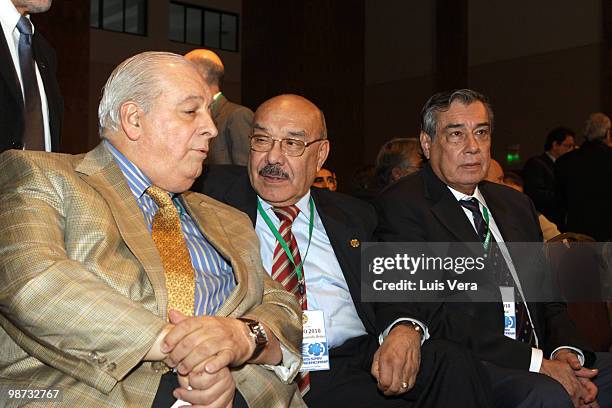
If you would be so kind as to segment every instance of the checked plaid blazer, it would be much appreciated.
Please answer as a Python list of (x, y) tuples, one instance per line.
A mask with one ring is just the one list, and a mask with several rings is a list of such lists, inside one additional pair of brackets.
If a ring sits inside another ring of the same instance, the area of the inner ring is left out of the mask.
[[(164, 324), (167, 313), (167, 295), (162, 264), (141, 212), (121, 172), (104, 146), (100, 145), (85, 155), (74, 155), (10, 150), (0, 155), (0, 394), (4, 399), (8, 389), (62, 389), (64, 400), (51, 406), (116, 407), (145, 407), (151, 405), (161, 377), (160, 363), (141, 361)], [(201, 194), (186, 192), (181, 195), (184, 205), (209, 241), (232, 265), (237, 285), (216, 315), (234, 317), (248, 315), (265, 323), (298, 362), (290, 367), (290, 382), (295, 375), (300, 361), (301, 315), (295, 298), (269, 277), (262, 267), (256, 235), (248, 218), (245, 214)], [(305, 407), (295, 385), (283, 383), (272, 368), (248, 364), (232, 371), (237, 387), (251, 407)]]

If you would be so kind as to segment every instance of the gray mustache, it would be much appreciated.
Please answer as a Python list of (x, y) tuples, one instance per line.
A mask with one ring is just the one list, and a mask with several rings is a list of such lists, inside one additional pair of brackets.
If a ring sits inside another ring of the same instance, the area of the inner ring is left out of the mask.
[(288, 179), (289, 175), (285, 172), (283, 170), (280, 165), (276, 164), (268, 164), (258, 172), (259, 175), (263, 177), (275, 177), (279, 178)]

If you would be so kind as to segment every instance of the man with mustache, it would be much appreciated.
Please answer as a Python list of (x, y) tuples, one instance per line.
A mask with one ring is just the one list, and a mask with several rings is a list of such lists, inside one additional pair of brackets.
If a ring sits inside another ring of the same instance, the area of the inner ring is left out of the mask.
[[(433, 94), (422, 109), (420, 141), (428, 163), (419, 173), (403, 178), (384, 192), (377, 200), (380, 222), (377, 232), (382, 241), (409, 242), (474, 242), (483, 251), (476, 254), (487, 256), (492, 273), (483, 275), (498, 295), (493, 303), (479, 302), (447, 303), (428, 314), (423, 305), (406, 304), (406, 315), (424, 321), (433, 337), (445, 338), (466, 345), (484, 362), (493, 384), (494, 407), (587, 407), (597, 399), (604, 406), (611, 406), (610, 358), (608, 353), (593, 353), (570, 320), (564, 303), (530, 301), (532, 295), (537, 297), (544, 288), (525, 285), (539, 277), (526, 275), (529, 259), (503, 246), (504, 242), (542, 242), (542, 235), (533, 204), (526, 196), (508, 187), (484, 181), (489, 168), (493, 114), (485, 96), (468, 89)], [(517, 322), (514, 334), (509, 330), (506, 337), (504, 322), (515, 318)], [(503, 298), (509, 287), (514, 299)], [(512, 312), (512, 319), (503, 312), (506, 308)], [(600, 372), (585, 367), (600, 368)]]
[(170, 407), (177, 398), (208, 407), (304, 407), (303, 401), (291, 381), (300, 366), (300, 314), (296, 299), (263, 271), (254, 230), (245, 214), (208, 197), (187, 191), (200, 174), (210, 140), (218, 134), (210, 115), (211, 93), (193, 64), (175, 53), (146, 52), (127, 59), (114, 70), (105, 86), (99, 108), (100, 144), (88, 154), (74, 155), (11, 150), (0, 155), (0, 345), (0, 406), (27, 404), (27, 394), (16, 397), (10, 390), (57, 390), (54, 401), (66, 407)]
[[(281, 280), (296, 294), (307, 316), (322, 311), (330, 354), (330, 370), (313, 371), (297, 380), (306, 402), (310, 407), (479, 407), (488, 406), (488, 390), (482, 367), (470, 353), (448, 342), (428, 340), (423, 326), (416, 320), (403, 318), (395, 306), (360, 302), (360, 244), (371, 240), (376, 224), (376, 215), (370, 205), (349, 196), (322, 189), (310, 188), (318, 170), (323, 166), (330, 149), (324, 117), (320, 109), (307, 99), (296, 95), (281, 95), (264, 102), (255, 113), (248, 170), (224, 166), (207, 166), (202, 177), (194, 187), (247, 213), (254, 225), (259, 238), (264, 266), (275, 279)], [(287, 246), (291, 259), (285, 252), (283, 244)], [(289, 270), (285, 276), (280, 270)]]

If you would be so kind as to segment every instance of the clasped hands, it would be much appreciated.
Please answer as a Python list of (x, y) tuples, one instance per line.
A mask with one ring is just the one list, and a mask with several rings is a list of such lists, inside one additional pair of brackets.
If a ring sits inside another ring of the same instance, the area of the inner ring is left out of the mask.
[(375, 377), (378, 383), (378, 387), (386, 396), (400, 395), (410, 390), (414, 386), (420, 365), (420, 357), (421, 337), (420, 333), (410, 326), (402, 325), (396, 325), (385, 338), (382, 344), (374, 354), (371, 370), (371, 374)]
[(170, 323), (163, 331), (145, 359), (152, 360), (162, 360), (169, 366), (177, 370), (181, 387), (173, 392), (174, 397), (188, 402), (194, 405), (212, 408), (231, 408), (235, 390), (235, 384), (229, 368), (243, 365), (253, 353), (255, 345), (244, 322), (231, 318), (202, 316), (198, 317), (188, 317), (175, 310), (169, 310)]
[(544, 359), (540, 369), (540, 373), (547, 375), (559, 382), (567, 392), (571, 398), (573, 403), (576, 408), (584, 408), (588, 407), (597, 408), (600, 407), (596, 400), (598, 389), (591, 379), (598, 374), (598, 370), (594, 369), (589, 369), (582, 366), (576, 354), (567, 349), (562, 349), (555, 353), (554, 358), (550, 360)]
[[(397, 325), (389, 334), (374, 355), (371, 372), (378, 382), (378, 388), (386, 395), (399, 395), (408, 391), (414, 386), (420, 365), (420, 334), (409, 326)], [(569, 394), (576, 408), (598, 408), (599, 406), (596, 400), (598, 390), (592, 380), (599, 372), (595, 369), (589, 369), (582, 366), (576, 354), (567, 349), (562, 349), (557, 352), (552, 360), (544, 359), (540, 371), (541, 373), (549, 376), (559, 382)]]

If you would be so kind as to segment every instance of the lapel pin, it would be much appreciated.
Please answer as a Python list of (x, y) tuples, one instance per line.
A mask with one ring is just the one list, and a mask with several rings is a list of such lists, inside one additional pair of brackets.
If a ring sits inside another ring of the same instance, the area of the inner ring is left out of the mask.
[(350, 243), (351, 247), (356, 248), (358, 248), (360, 245), (360, 241), (358, 239), (354, 238), (350, 240)]

